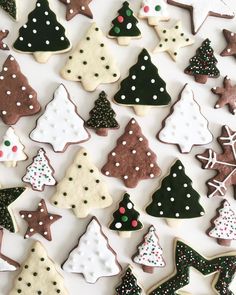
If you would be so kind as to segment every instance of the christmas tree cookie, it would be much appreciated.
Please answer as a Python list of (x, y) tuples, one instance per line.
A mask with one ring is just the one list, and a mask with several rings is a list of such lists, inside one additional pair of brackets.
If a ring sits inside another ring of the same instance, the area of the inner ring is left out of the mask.
[(138, 284), (136, 276), (133, 274), (133, 270), (131, 266), (129, 265), (128, 265), (121, 279), (122, 281), (115, 289), (116, 295), (144, 295), (142, 288)]
[(138, 21), (134, 15), (133, 16), (133, 12), (129, 6), (129, 2), (125, 1), (122, 6), (122, 8), (118, 10), (118, 15), (112, 22), (113, 25), (108, 35), (109, 38), (116, 38), (119, 45), (129, 45), (131, 40), (141, 38), (141, 33), (138, 27), (137, 28)]
[(95, 105), (93, 109), (89, 112), (90, 116), (89, 120), (87, 120), (86, 125), (88, 128), (92, 128), (95, 129), (97, 134), (101, 136), (107, 136), (109, 130), (115, 129), (119, 129), (119, 125), (115, 118), (116, 114), (112, 108), (110, 103), (105, 92), (103, 90), (99, 95), (98, 99), (95, 101)]
[(65, 34), (65, 29), (57, 20), (55, 13), (50, 9), (48, 0), (37, 0), (35, 9), (28, 15), (28, 19), (27, 23), (20, 28), (19, 32), (19, 36), (15, 42), (13, 46), (15, 50), (21, 52), (26, 53), (33, 54), (37, 62), (42, 63), (46, 63), (53, 54), (57, 54), (69, 51), (71, 49), (71, 45)]
[(15, 134), (13, 127), (9, 127), (4, 135), (1, 143), (0, 144), (0, 162), (4, 162), (7, 167), (16, 167), (17, 163), (17, 162), (26, 160), (27, 156), (24, 152), (24, 147), (20, 141), (19, 137)]
[(156, 26), (158, 25), (160, 21), (168, 21), (170, 18), (169, 12), (168, 11), (166, 2), (163, 0), (142, 0), (141, 7), (139, 13), (139, 18), (142, 19), (146, 19), (148, 20), (148, 24), (152, 26)]
[(212, 220), (212, 226), (207, 232), (210, 237), (215, 238), (216, 238), (219, 245), (226, 246), (230, 246), (232, 240), (236, 240), (236, 215), (232, 208), (230, 204), (227, 200), (223, 200), (221, 206), (217, 209), (218, 213), (216, 217)]
[(41, 108), (39, 103), (37, 100), (37, 94), (34, 89), (30, 86), (27, 78), (22, 73), (19, 65), (13, 56), (9, 55), (5, 61), (2, 67), (2, 71), (0, 73), (0, 116), (4, 123), (9, 125), (13, 125), (23, 116), (30, 116), (35, 114), (39, 112)]
[(148, 231), (145, 235), (143, 241), (138, 247), (138, 251), (133, 258), (134, 262), (141, 265), (144, 272), (151, 273), (153, 273), (155, 267), (163, 267), (165, 266), (165, 262), (162, 255), (163, 251), (160, 245), (159, 246), (159, 241), (158, 236), (157, 236), (155, 227), (153, 225), (151, 226), (150, 226)]
[(18, 16), (17, 1), (19, 0), (0, 0), (0, 7), (9, 15), (16, 21), (18, 20)]
[(157, 136), (159, 140), (165, 143), (177, 144), (181, 153), (189, 153), (194, 145), (204, 145), (209, 143), (212, 141), (213, 137), (211, 133), (208, 128), (208, 123), (207, 119), (203, 116), (201, 112), (200, 107), (194, 98), (194, 95), (192, 90), (188, 84), (186, 84), (181, 92), (177, 101), (172, 107), (169, 115), (162, 123), (163, 127)]
[(196, 55), (190, 59), (190, 63), (188, 67), (184, 71), (186, 74), (194, 76), (196, 82), (204, 84), (206, 83), (208, 78), (218, 78), (220, 74), (219, 70), (216, 66), (217, 62), (218, 62), (214, 55), (214, 52), (211, 46), (211, 41), (207, 38), (198, 49)]
[(81, 82), (83, 88), (87, 91), (94, 91), (100, 84), (107, 83), (113, 83), (117, 81), (120, 76), (120, 72), (114, 59), (106, 45), (104, 36), (101, 30), (97, 27), (96, 23), (93, 23), (85, 35), (80, 41), (74, 51), (70, 56), (66, 64), (63, 68), (61, 72), (62, 77), (67, 80)]
[(11, 272), (16, 270), (20, 267), (19, 263), (4, 255), (1, 250), (2, 246), (3, 236), (4, 232), (2, 228), (0, 228), (0, 272)]
[(65, 4), (66, 6), (66, 20), (68, 21), (75, 17), (77, 14), (81, 14), (88, 17), (89, 18), (93, 18), (93, 15), (89, 7), (89, 3), (93, 0), (58, 0), (61, 2)]
[(130, 195), (127, 193), (125, 193), (120, 203), (119, 204), (118, 210), (116, 210), (113, 214), (113, 220), (110, 225), (109, 228), (118, 232), (120, 236), (124, 238), (128, 238), (130, 237), (132, 232), (137, 231), (143, 228), (142, 224), (139, 220), (139, 216), (140, 214), (134, 209), (134, 205), (132, 201), (130, 199)]
[(69, 295), (69, 294), (65, 287), (64, 279), (58, 271), (56, 266), (54, 262), (49, 258), (45, 249), (40, 242), (35, 242), (31, 249), (27, 258), (22, 265), (21, 270), (19, 274), (16, 278), (13, 287), (9, 293), (9, 295), (17, 295), (21, 294), (28, 295), (37, 294), (42, 295), (46, 294), (55, 295)]
[(4, 30), (0, 30), (0, 49), (3, 50), (9, 50), (9, 48), (6, 43), (3, 42), (3, 38), (4, 39), (8, 36), (9, 32), (8, 30), (2, 29)]
[(63, 263), (62, 268), (65, 271), (71, 273), (82, 273), (86, 282), (94, 284), (99, 278), (104, 277), (110, 277), (116, 275), (120, 273), (121, 267), (118, 262), (116, 254), (113, 250), (109, 244), (108, 238), (106, 236), (103, 232), (101, 225), (95, 216), (93, 217), (87, 227), (85, 232), (79, 239), (78, 245), (71, 251), (67, 260)]
[(179, 225), (181, 219), (189, 219), (204, 216), (204, 210), (199, 202), (200, 196), (197, 191), (194, 190), (192, 186), (192, 181), (185, 173), (185, 169), (183, 165), (180, 160), (176, 160), (176, 161), (172, 166), (169, 173), (162, 181), (160, 188), (154, 192), (152, 197), (152, 201), (145, 210), (149, 215), (161, 218), (165, 218), (168, 225), (173, 226), (173, 227)]
[(68, 169), (63, 179), (58, 183), (56, 192), (53, 196), (51, 200), (56, 207), (68, 209), (72, 209), (73, 213), (79, 218), (84, 218), (88, 216), (93, 209), (104, 208), (109, 207), (112, 203), (112, 199), (105, 184), (102, 179), (101, 174), (95, 165), (91, 162), (91, 158), (86, 150), (82, 148), (78, 152), (72, 164)]
[(133, 117), (128, 123), (122, 136), (118, 138), (116, 146), (108, 155), (107, 163), (103, 167), (101, 171), (104, 175), (121, 179), (124, 183), (126, 187), (133, 188), (137, 186), (140, 180), (148, 179), (152, 179), (159, 176), (162, 172), (156, 162), (156, 156), (154, 152), (149, 148), (148, 140), (144, 136), (141, 129), (136, 120)]
[(67, 90), (63, 84), (60, 84), (58, 88), (55, 90), (53, 98), (47, 105), (43, 114), (38, 118), (36, 126), (34, 130), (30, 134), (31, 139), (37, 142), (41, 142), (50, 144), (55, 152), (64, 152), (70, 144), (74, 144), (83, 142), (89, 140), (90, 136), (84, 126), (84, 122), (77, 112), (75, 104), (73, 103)]
[(166, 84), (161, 78), (156, 67), (152, 62), (149, 54), (146, 49), (143, 49), (139, 55), (138, 60), (136, 64), (130, 68), (129, 72), (129, 76), (121, 82), (119, 91), (115, 94), (114, 98), (114, 102), (118, 104), (128, 106), (132, 106), (134, 110), (137, 115), (142, 116), (146, 115), (148, 111), (151, 107), (155, 107), (166, 106), (169, 104), (171, 99), (170, 96), (166, 90)]
[(43, 191), (46, 185), (47, 186), (53, 186), (57, 183), (54, 177), (54, 170), (52, 167), (44, 149), (40, 148), (37, 153), (37, 155), (33, 158), (33, 162), (26, 168), (26, 173), (23, 177), (22, 180), (25, 182), (30, 184), (33, 190), (38, 191)]

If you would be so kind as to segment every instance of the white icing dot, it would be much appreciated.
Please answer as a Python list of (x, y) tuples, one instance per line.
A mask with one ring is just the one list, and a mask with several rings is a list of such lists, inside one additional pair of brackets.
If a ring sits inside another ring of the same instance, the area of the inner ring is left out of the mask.
[(46, 23), (46, 25), (50, 25), (50, 21), (47, 20)]
[(14, 75), (13, 73), (12, 78), (15, 79), (16, 77), (15, 73)]
[(28, 43), (28, 47), (32, 47), (32, 44), (30, 43)]
[(44, 209), (40, 209), (40, 212), (44, 212)]
[(6, 111), (2, 111), (2, 115), (6, 115), (8, 113)]
[(190, 198), (192, 196), (189, 194), (187, 194), (187, 198)]
[(231, 52), (231, 49), (229, 48), (228, 47), (227, 52)]
[(132, 133), (133, 135), (133, 131), (131, 129), (128, 133), (131, 135)]
[(141, 67), (141, 70), (145, 70), (145, 66), (143, 64)]
[(137, 88), (134, 86), (132, 86), (131, 89), (133, 91)]
[(171, 191), (171, 188), (169, 187), (167, 187), (167, 191)]
[(144, 56), (144, 60), (148, 60), (148, 56)]
[(50, 216), (50, 220), (53, 220), (53, 216)]
[(118, 162), (114, 164), (116, 165), (114, 166), (119, 167), (120, 165), (120, 163)]
[(37, 3), (37, 7), (40, 7), (42, 5), (39, 3)]
[(147, 152), (147, 156), (151, 156), (151, 152)]
[(122, 226), (123, 225), (119, 222), (115, 224), (115, 228), (120, 229)]
[(30, 228), (30, 232), (34, 232), (34, 229), (32, 228)]
[(49, 14), (48, 11), (45, 11), (45, 15), (48, 15)]
[(22, 41), (23, 41), (23, 37), (19, 37), (19, 40)]
[(27, 27), (26, 23), (24, 26), (23, 24), (23, 28), (27, 28)]
[(45, 237), (48, 233), (46, 232), (44, 232)]
[(132, 78), (134, 81), (136, 79), (136, 75), (132, 75), (131, 79)]
[(136, 168), (135, 166), (135, 170), (138, 171), (141, 169), (137, 166)]
[(128, 23), (127, 26), (127, 28), (128, 30), (132, 28), (132, 23)]
[(29, 238), (29, 235), (25, 235), (25, 238)]
[(151, 162), (150, 167), (153, 168), (154, 166), (153, 162), (152, 164)]
[(47, 41), (45, 42), (48, 46), (50, 44), (49, 40), (46, 40)]
[(139, 141), (142, 142), (143, 140), (142, 136), (141, 138), (140, 136)]
[(11, 91), (6, 91), (7, 96), (8, 95), (11, 95)]
[(200, 215), (203, 216), (204, 214), (204, 212), (200, 212)]
[(18, 106), (21, 106), (21, 102), (16, 102), (17, 107)]
[(29, 97), (31, 100), (33, 97), (33, 95), (30, 94)]
[(181, 169), (184, 167), (180, 166), (178, 168), (179, 170), (183, 170)]
[(117, 154), (114, 152), (112, 152), (112, 156), (115, 156)]
[(176, 213), (175, 216), (178, 217), (181, 215), (178, 213)]
[(25, 91), (27, 89), (25, 88), (27, 87), (23, 86), (22, 85), (21, 90)]
[(41, 221), (37, 224), (42, 225), (43, 225), (43, 222)]
[(162, 204), (161, 202), (157, 202), (159, 203), (157, 204), (159, 207), (163, 205)]
[(28, 214), (28, 218), (31, 218), (32, 216), (32, 214)]
[(162, 86), (160, 89), (160, 92), (164, 92), (164, 88)]
[(63, 41), (65, 38), (62, 36), (60, 39)]
[(159, 214), (162, 215), (163, 215), (163, 211), (160, 211)]
[(6, 67), (4, 67), (3, 70), (6, 71), (9, 69)]
[(105, 175), (109, 175), (110, 174), (108, 170), (107, 172), (106, 170)]
[(121, 99), (123, 100), (127, 97), (125, 95), (121, 95)]
[(22, 218), (26, 217), (22, 214), (21, 217)]
[(33, 18), (32, 20), (34, 23), (37, 22), (36, 18)]
[(126, 175), (122, 178), (127, 179), (128, 179), (128, 176)]
[(171, 202), (174, 202), (174, 198), (172, 196), (170, 199)]
[(131, 123), (134, 124), (135, 124), (135, 120), (132, 120)]
[(2, 76), (0, 76), (0, 80), (3, 80), (5, 78)]
[(132, 150), (132, 154), (136, 154), (136, 150)]
[(139, 98), (135, 98), (135, 100), (137, 103), (141, 100)]
[(182, 186), (187, 187), (188, 185), (186, 183)]
[(70, 14), (71, 14), (75, 11), (72, 9), (69, 10)]
[(122, 145), (126, 145), (127, 142), (126, 141), (122, 141)]
[(174, 179), (177, 175), (176, 173), (173, 173), (173, 174)]
[(56, 25), (55, 30), (57, 30), (58, 32), (59, 28), (58, 25), (57, 27)]
[(11, 61), (14, 61), (14, 57), (12, 55), (10, 58)]
[(151, 82), (152, 84), (155, 83), (155, 79), (151, 79)]
[(187, 206), (184, 208), (188, 211), (190, 208), (191, 207)]
[(150, 174), (150, 178), (154, 178), (154, 174)]
[(128, 210), (129, 209), (132, 209), (133, 207), (132, 203), (130, 201), (127, 205)]

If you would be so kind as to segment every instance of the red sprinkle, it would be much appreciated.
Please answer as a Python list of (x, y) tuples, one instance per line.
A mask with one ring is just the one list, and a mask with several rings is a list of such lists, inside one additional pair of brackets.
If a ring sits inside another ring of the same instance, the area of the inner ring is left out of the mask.
[(149, 6), (145, 5), (147, 6), (144, 6), (144, 11), (146, 14), (149, 10)]
[(133, 228), (134, 226), (134, 228), (137, 227), (138, 223), (137, 220), (132, 220), (131, 224)]
[(0, 157), (4, 156), (3, 155), (3, 151), (0, 151)]
[(123, 16), (118, 16), (117, 19), (119, 23), (122, 23), (124, 20)]
[(120, 207), (119, 212), (122, 214), (126, 213), (125, 212), (125, 208), (124, 207)]
[(18, 149), (17, 146), (13, 146), (12, 149), (13, 152), (17, 152)]

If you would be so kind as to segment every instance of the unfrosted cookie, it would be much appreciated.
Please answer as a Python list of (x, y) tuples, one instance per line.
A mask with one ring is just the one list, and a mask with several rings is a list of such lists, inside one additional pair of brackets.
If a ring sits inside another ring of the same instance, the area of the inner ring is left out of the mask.
[(3, 42), (3, 38), (4, 39), (8, 36), (9, 32), (8, 30), (2, 29), (4, 30), (0, 30), (0, 49), (3, 50), (9, 50), (9, 48), (6, 43)]
[(26, 24), (22, 26), (19, 30), (19, 36), (15, 42), (13, 46), (15, 50), (24, 53), (33, 54), (37, 62), (42, 63), (46, 63), (52, 55), (61, 53), (69, 51), (72, 47), (70, 42), (67, 38), (65, 34), (65, 29), (57, 20), (56, 14), (51, 10), (49, 4), (48, 0), (37, 0), (35, 9), (28, 15), (28, 20)]
[(20, 0), (0, 0), (0, 7), (9, 15), (16, 21), (18, 20), (18, 11), (17, 2)]
[(93, 18), (93, 15), (89, 7), (89, 3), (93, 1), (91, 0), (58, 0), (61, 2), (65, 4), (66, 6), (66, 17), (67, 21), (71, 20), (73, 18), (78, 14), (81, 14), (88, 17), (89, 18)]
[(86, 281), (86, 282), (94, 284), (99, 278), (106, 277), (110, 277), (116, 275), (120, 273), (121, 267), (117, 260), (116, 254), (109, 244), (108, 238), (106, 236), (103, 232), (101, 225), (96, 217), (92, 217), (84, 233), (79, 239), (78, 245), (69, 253), (69, 256), (62, 266), (63, 270), (70, 273), (81, 273)]
[(50, 144), (55, 152), (64, 152), (70, 144), (74, 144), (83, 142), (89, 140), (90, 136), (84, 126), (84, 122), (77, 112), (75, 104), (73, 103), (67, 90), (63, 84), (60, 84), (54, 93), (53, 98), (47, 105), (43, 114), (38, 118), (35, 129), (30, 133), (30, 138), (35, 141), (40, 142), (46, 143)]
[(61, 71), (62, 77), (67, 80), (81, 82), (83, 88), (87, 91), (94, 91), (100, 84), (107, 83), (113, 83), (117, 81), (120, 76), (120, 72), (114, 59), (111, 53), (105, 42), (105, 38), (101, 30), (97, 27), (96, 23), (93, 23), (85, 35), (80, 41), (74, 51), (69, 57), (68, 61)]

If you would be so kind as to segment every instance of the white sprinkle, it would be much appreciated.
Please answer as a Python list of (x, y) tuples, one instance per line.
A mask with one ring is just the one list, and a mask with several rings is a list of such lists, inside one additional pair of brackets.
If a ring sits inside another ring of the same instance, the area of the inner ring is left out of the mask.
[(150, 178), (154, 178), (154, 174), (150, 174)]
[(19, 40), (22, 41), (23, 41), (23, 37), (19, 37)]
[(176, 173), (173, 173), (173, 174), (174, 179), (177, 175)]
[(119, 167), (120, 165), (120, 163), (118, 162), (114, 164), (116, 165), (114, 166)]
[(72, 9), (69, 10), (70, 14), (71, 14), (75, 11)]
[(122, 145), (126, 145), (127, 142), (126, 141), (122, 141)]
[(33, 22), (37, 22), (36, 18), (33, 18), (32, 20)]
[(34, 229), (32, 228), (30, 228), (30, 232), (34, 232)]
[(130, 135), (134, 133), (133, 132), (132, 130), (128, 132)]
[(28, 47), (32, 47), (32, 44), (30, 43), (28, 43)]
[(188, 211), (190, 209), (189, 206), (187, 206), (184, 208)]
[(107, 172), (106, 170), (105, 175), (109, 175), (110, 174), (108, 170)]
[(159, 207), (162, 206), (161, 202), (157, 202), (159, 203), (157, 204)]
[(11, 91), (7, 91), (6, 93), (7, 95), (11, 95)]
[(3, 70), (6, 71), (9, 69), (6, 67), (4, 67)]
[(132, 86), (131, 89), (133, 91), (137, 88), (134, 86)]
[(169, 187), (167, 187), (167, 191), (171, 191), (171, 188)]
[(141, 66), (141, 70), (145, 70), (145, 66), (143, 66), (145, 65)]
[(0, 76), (0, 80), (3, 80), (5, 78), (2, 76)]
[(164, 92), (164, 88), (162, 86), (160, 89), (160, 92)]
[(190, 198), (192, 196), (189, 194), (187, 194), (187, 198)]
[(135, 98), (135, 101), (138, 102), (141, 100), (139, 98)]
[(47, 41), (45, 42), (48, 46), (50, 44), (49, 40), (46, 40)]
[(45, 11), (45, 15), (48, 15), (49, 14), (48, 11)]
[(53, 216), (50, 216), (50, 220), (53, 220)]
[(174, 198), (172, 196), (170, 199), (171, 202), (174, 202)]
[(159, 215), (163, 215), (163, 211), (158, 212), (161, 214)]
[(151, 79), (151, 82), (152, 84), (155, 83), (155, 79)]
[(126, 98), (125, 95), (121, 95), (121, 99), (124, 100)]
[(128, 176), (126, 175), (125, 174), (124, 179), (128, 179)]
[(112, 156), (115, 156), (117, 154), (114, 152), (112, 152)]
[(50, 21), (46, 21), (46, 25), (50, 25)]
[(148, 60), (148, 56), (144, 56), (144, 60)]
[(178, 169), (181, 170), (182, 170), (182, 166), (179, 166)]
[(142, 142), (143, 140), (142, 136), (141, 138), (140, 136), (139, 141)]
[(186, 183), (182, 186), (187, 187), (188, 185)]
[(57, 27), (56, 25), (55, 30), (57, 30), (58, 32), (59, 28), (58, 25)]
[(136, 154), (136, 150), (132, 150), (132, 153), (135, 154)]
[(136, 75), (132, 75), (132, 79), (135, 80), (136, 79)]
[(81, 6), (81, 10), (85, 11), (83, 10), (85, 10), (85, 6)]
[(138, 171), (141, 169), (137, 166), (136, 168), (135, 166), (135, 170)]
[(135, 120), (132, 120), (131, 123), (134, 124), (135, 124)]
[(176, 213), (175, 216), (178, 217), (180, 216), (179, 213)]
[(8, 113), (6, 111), (2, 111), (2, 115), (6, 115)]
[(32, 216), (32, 214), (28, 214), (28, 218), (31, 218)]
[(43, 222), (41, 221), (37, 224), (42, 225), (43, 225)]
[(18, 106), (21, 106), (21, 102), (16, 102), (17, 107)]
[(31, 100), (33, 97), (33, 95), (30, 94), (29, 97)]
[(151, 152), (147, 152), (147, 156), (151, 156)]
[(25, 238), (29, 238), (29, 235), (25, 235)]
[(22, 85), (21, 90), (25, 91), (27, 89), (25, 88), (27, 87), (23, 86)]
[(15, 73), (14, 75), (13, 73), (12, 78), (15, 79), (16, 77)]
[(46, 232), (44, 232), (45, 237), (48, 233)]
[(22, 218), (24, 219), (25, 216), (22, 214), (21, 217)]

